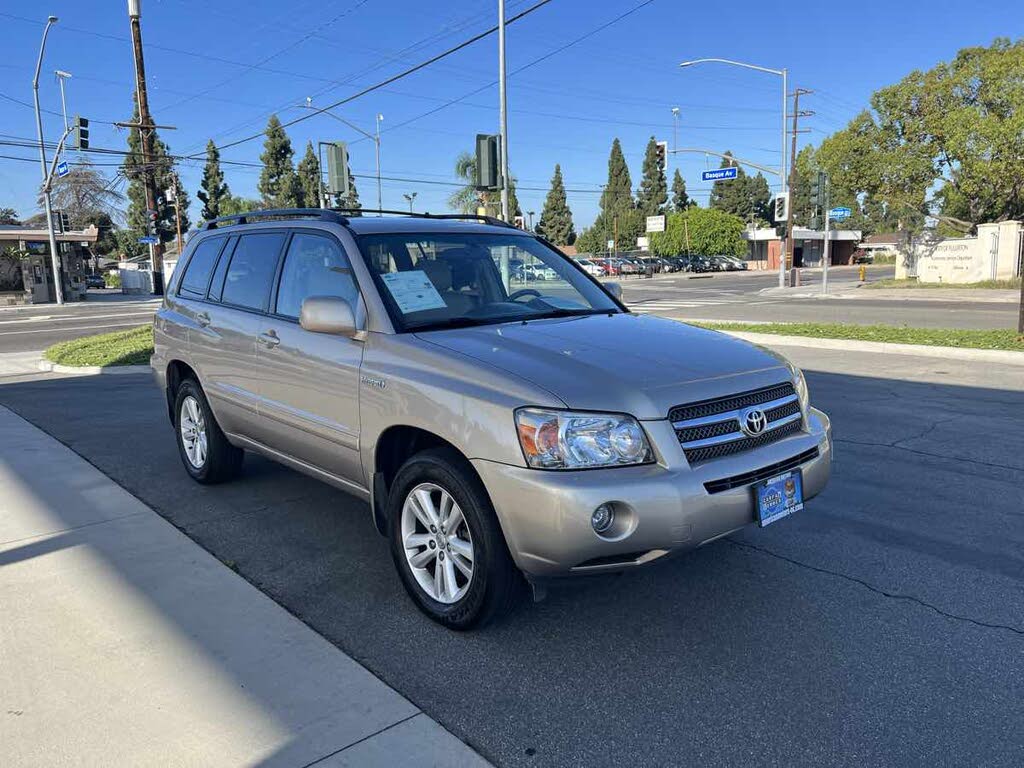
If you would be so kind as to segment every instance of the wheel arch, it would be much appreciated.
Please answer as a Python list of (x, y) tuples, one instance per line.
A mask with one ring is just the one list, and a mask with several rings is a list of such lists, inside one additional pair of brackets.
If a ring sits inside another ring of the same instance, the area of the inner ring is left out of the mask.
[(165, 394), (167, 402), (168, 414), (171, 423), (175, 424), (174, 406), (178, 389), (183, 381), (187, 379), (192, 379), (198, 382), (199, 378), (194, 369), (187, 363), (182, 360), (174, 359), (169, 362), (166, 369), (166, 383)]

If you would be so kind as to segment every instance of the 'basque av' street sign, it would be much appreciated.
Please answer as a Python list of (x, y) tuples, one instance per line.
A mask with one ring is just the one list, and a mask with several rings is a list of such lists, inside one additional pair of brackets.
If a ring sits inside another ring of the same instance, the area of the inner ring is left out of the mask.
[(736, 179), (738, 174), (738, 168), (734, 167), (729, 167), (721, 169), (704, 171), (702, 171), (702, 181), (714, 181)]
[(56, 169), (57, 176), (60, 178), (67, 176), (70, 172), (68, 164), (66, 161), (62, 161), (57, 164)]
[(850, 217), (852, 213), (850, 207), (834, 207), (829, 210), (828, 213), (829, 218), (833, 220), (844, 220)]
[(143, 236), (138, 238), (138, 243), (143, 244), (157, 244), (159, 241), (156, 236)]

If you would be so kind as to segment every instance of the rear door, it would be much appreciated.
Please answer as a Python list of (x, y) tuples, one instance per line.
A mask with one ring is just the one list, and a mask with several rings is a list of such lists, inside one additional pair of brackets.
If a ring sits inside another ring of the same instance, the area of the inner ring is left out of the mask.
[[(210, 281), (205, 305), (196, 317), (196, 324), (190, 335), (190, 350), (208, 398), (222, 428), (227, 432), (253, 437), (258, 427), (259, 375), (256, 356), (256, 343), (262, 315), (268, 308), (275, 274), (287, 235), (285, 231), (257, 231), (234, 237), (224, 250)], [(184, 290), (189, 276), (187, 272), (181, 285)]]
[(335, 237), (320, 230), (296, 230), (291, 236), (281, 268), (270, 315), (262, 319), (257, 347), (258, 365), (261, 372), (261, 425), (266, 443), (296, 459), (365, 487), (359, 454), (359, 373), (364, 343), (347, 337), (306, 331), (298, 324), (302, 301), (311, 296), (339, 296), (349, 301), (358, 319), (362, 313), (360, 294), (344, 249)]

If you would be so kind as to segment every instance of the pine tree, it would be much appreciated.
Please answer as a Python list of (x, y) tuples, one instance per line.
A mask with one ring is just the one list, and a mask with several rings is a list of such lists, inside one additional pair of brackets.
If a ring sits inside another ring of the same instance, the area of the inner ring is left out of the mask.
[(664, 207), (668, 198), (668, 191), (665, 170), (660, 160), (656, 139), (652, 136), (647, 144), (642, 169), (643, 173), (640, 187), (637, 196), (637, 208), (646, 216), (652, 216), (664, 213)]
[(219, 151), (212, 140), (209, 140), (206, 149), (207, 157), (201, 182), (201, 188), (197, 193), (197, 197), (203, 204), (201, 215), (204, 220), (210, 220), (222, 215), (221, 208), (223, 201), (230, 197), (230, 192), (221, 169)]
[(749, 210), (744, 218), (748, 222), (752, 220), (759, 223), (768, 223), (771, 218), (771, 192), (767, 181), (761, 172), (753, 177), (748, 177), (746, 185), (746, 191), (749, 203)]
[(573, 243), (576, 238), (571, 211), (568, 205), (560, 165), (556, 164), (551, 183), (551, 187), (547, 195), (539, 221), (536, 228), (537, 232), (556, 245), (568, 245)]
[(289, 138), (275, 113), (270, 117), (265, 132), (264, 152), (259, 156), (263, 166), (258, 185), (258, 189), (262, 196), (264, 206), (271, 208), (284, 208), (299, 207), (300, 185), (293, 166), (294, 151)]
[(682, 212), (691, 206), (696, 204), (688, 196), (685, 183), (678, 168), (676, 168), (674, 173), (672, 185), (672, 207), (675, 212)]
[(630, 173), (624, 157), (619, 139), (615, 138), (612, 145), (608, 163), (608, 180), (600, 200), (600, 207), (603, 214), (614, 214), (633, 209), (634, 205)]
[[(128, 228), (133, 236), (138, 237), (148, 233), (146, 185), (150, 173), (155, 181), (156, 198), (154, 202), (156, 213), (156, 230), (161, 242), (168, 242), (176, 237), (175, 206), (166, 199), (165, 191), (170, 188), (176, 189), (181, 210), (181, 227), (183, 232), (189, 228), (188, 208), (189, 204), (188, 195), (177, 181), (167, 147), (154, 129), (152, 138), (153, 152), (149, 168), (143, 163), (142, 140), (138, 128), (131, 128), (128, 135), (128, 151), (122, 164), (122, 173), (129, 181), (127, 193), (128, 200), (127, 221)], [(131, 123), (139, 123), (138, 108), (136, 103)]]
[(709, 207), (715, 209), (724, 211), (744, 218), (748, 207), (747, 198), (747, 176), (742, 167), (736, 163), (731, 152), (726, 151), (719, 168), (737, 167), (737, 175), (735, 179), (715, 182), (709, 201)]
[(322, 200), (323, 182), (318, 158), (313, 148), (312, 141), (308, 141), (304, 156), (297, 166), (297, 174), (301, 191), (300, 198), (297, 202), (299, 207), (320, 207)]

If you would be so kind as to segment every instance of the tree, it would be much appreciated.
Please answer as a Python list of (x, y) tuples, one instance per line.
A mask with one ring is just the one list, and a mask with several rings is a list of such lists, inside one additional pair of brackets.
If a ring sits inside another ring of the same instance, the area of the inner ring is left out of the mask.
[(745, 256), (748, 251), (747, 243), (742, 237), (746, 223), (739, 217), (717, 209), (692, 207), (684, 212), (670, 214), (667, 219), (665, 232), (650, 234), (650, 249), (655, 255), (663, 256), (689, 252), (705, 255), (724, 255)]
[[(168, 149), (154, 128), (152, 140), (153, 148), (151, 163), (148, 167), (143, 163), (142, 143), (139, 128), (130, 128), (128, 135), (128, 151), (122, 164), (122, 173), (129, 181), (127, 193), (128, 202), (127, 221), (129, 234), (136, 238), (147, 233), (149, 222), (146, 189), (147, 179), (153, 177), (157, 196), (154, 202), (156, 214), (156, 232), (162, 243), (175, 239), (176, 231), (174, 205), (165, 199), (164, 190), (174, 187), (180, 187), (175, 180), (174, 167), (169, 155)], [(188, 228), (188, 198), (184, 190), (179, 190), (182, 215), (182, 231)], [(139, 120), (137, 103), (131, 122), (137, 124)]]
[[(824, 140), (819, 150), (820, 165), (833, 176), (833, 183), (859, 194), (871, 194), (884, 202), (887, 212), (898, 215), (905, 229), (922, 227), (925, 213), (937, 216), (941, 222), (961, 232), (971, 231), (978, 223), (1024, 217), (1024, 81), (1024, 40), (997, 38), (990, 47), (963, 48), (952, 61), (941, 63), (927, 71), (913, 71), (897, 84), (880, 89), (871, 97), (871, 109), (861, 113), (843, 130)], [(929, 200), (929, 190), (939, 187), (942, 193)]]
[(551, 183), (551, 187), (547, 195), (536, 230), (540, 234), (556, 245), (566, 245), (573, 244), (576, 239), (571, 211), (568, 205), (560, 165), (556, 163)]
[[(88, 224), (87, 220), (98, 214), (106, 214), (108, 218), (118, 213), (118, 208), (125, 198), (113, 189), (110, 181), (104, 176), (87, 160), (83, 160), (69, 168), (69, 173), (65, 176), (54, 179), (51, 195), (51, 203), (52, 209), (66, 214), (71, 227), (77, 229)], [(37, 199), (40, 206), (45, 204), (41, 193)]]
[(611, 214), (633, 209), (634, 205), (630, 173), (624, 157), (619, 139), (614, 138), (608, 161), (608, 179), (600, 200), (600, 207), (603, 214)]
[(743, 168), (734, 159), (731, 151), (726, 151), (719, 167), (723, 169), (733, 167), (737, 168), (737, 175), (735, 179), (715, 182), (709, 200), (709, 207), (745, 218), (749, 207), (747, 191), (747, 175)]
[(201, 182), (201, 188), (197, 193), (197, 197), (203, 204), (201, 215), (204, 220), (212, 220), (221, 215), (221, 207), (224, 201), (231, 196), (221, 168), (219, 151), (213, 141), (209, 140), (206, 149), (206, 161)]
[(672, 208), (674, 212), (682, 212), (696, 203), (689, 198), (686, 190), (686, 186), (679, 169), (675, 168), (672, 185)]
[(83, 225), (87, 227), (91, 225), (96, 227), (99, 233), (98, 239), (92, 248), (93, 253), (100, 255), (111, 255), (117, 250), (118, 242), (116, 237), (117, 227), (109, 214), (97, 211), (89, 214), (83, 219)]
[(18, 217), (16, 210), (12, 208), (4, 207), (0, 209), (0, 225), (18, 225), (21, 223)]
[(758, 224), (767, 224), (771, 219), (771, 192), (767, 180), (760, 171), (753, 177), (748, 177), (746, 185), (746, 191), (749, 203), (749, 214), (745, 221), (752, 221)]
[(646, 216), (660, 215), (663, 211), (668, 199), (668, 190), (664, 167), (661, 162), (656, 140), (652, 135), (646, 147), (642, 170), (642, 178), (640, 187), (637, 194), (637, 208)]
[(267, 208), (288, 208), (299, 207), (300, 185), (293, 166), (294, 151), (289, 138), (276, 114), (269, 118), (265, 133), (264, 150), (260, 157), (263, 166), (258, 185), (258, 190), (261, 194), (263, 203)]
[(219, 212), (220, 216), (229, 216), (256, 210), (262, 209), (262, 202), (257, 199), (251, 199), (233, 195), (229, 193), (221, 203)]
[(305, 153), (297, 168), (297, 172), (302, 198), (298, 201), (299, 207), (320, 207), (324, 188), (319, 160), (313, 148), (312, 142), (308, 141)]
[[(478, 191), (475, 185), (476, 181), (477, 163), (476, 156), (464, 151), (457, 156), (455, 163), (455, 175), (465, 184), (449, 196), (447, 203), (450, 208), (461, 213), (474, 214), (479, 206), (483, 205), (490, 215), (501, 216), (501, 190)], [(509, 184), (509, 209), (511, 218), (523, 215), (516, 193), (516, 180), (513, 175)]]

